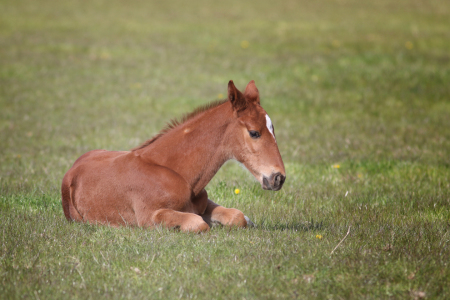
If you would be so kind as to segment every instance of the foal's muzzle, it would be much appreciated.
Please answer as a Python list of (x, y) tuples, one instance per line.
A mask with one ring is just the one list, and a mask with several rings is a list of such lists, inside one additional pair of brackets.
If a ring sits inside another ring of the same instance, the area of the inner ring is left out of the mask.
[(263, 186), (262, 184), (263, 189), (268, 190), (272, 190), (276, 191), (280, 190), (283, 185), (285, 181), (285, 176), (278, 172), (279, 173), (273, 173), (269, 178), (265, 176), (263, 176)]

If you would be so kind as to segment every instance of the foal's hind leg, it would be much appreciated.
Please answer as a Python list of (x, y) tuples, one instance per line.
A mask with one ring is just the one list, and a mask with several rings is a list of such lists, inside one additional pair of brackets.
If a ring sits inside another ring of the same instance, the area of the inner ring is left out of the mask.
[(208, 231), (210, 228), (208, 224), (198, 215), (192, 213), (188, 213), (176, 211), (169, 209), (160, 209), (152, 213), (151, 220), (154, 225), (162, 225), (169, 228), (178, 228), (183, 231), (188, 232), (196, 232), (196, 233)]
[(212, 201), (208, 199), (208, 204), (204, 214), (202, 216), (203, 220), (207, 223), (211, 225), (216, 223), (229, 226), (243, 227), (241, 228), (247, 227), (247, 220), (243, 213), (237, 209), (231, 208), (226, 208), (217, 204)]

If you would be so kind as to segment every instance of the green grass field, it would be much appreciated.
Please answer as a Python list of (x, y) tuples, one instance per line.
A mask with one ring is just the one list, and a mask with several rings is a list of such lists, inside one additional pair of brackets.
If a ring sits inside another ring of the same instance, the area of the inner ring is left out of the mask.
[[(355, 0), (281, 1), (59, 1), (1, 0), (0, 5), (0, 299), (188, 299), (450, 299), (450, 2), (446, 0), (359, 1)], [(257, 224), (256, 228), (239, 230), (214, 227), (209, 233), (197, 235), (163, 229), (115, 228), (68, 223), (63, 216), (59, 189), (63, 175), (80, 155), (92, 149), (129, 150), (157, 133), (171, 119), (213, 100), (225, 97), (230, 78), (241, 89), (254, 78), (262, 96), (262, 104), (275, 124), (278, 144), (286, 167), (287, 181), (280, 192), (263, 191), (250, 174), (235, 163), (226, 164), (207, 187), (211, 199), (225, 206), (239, 208)]]

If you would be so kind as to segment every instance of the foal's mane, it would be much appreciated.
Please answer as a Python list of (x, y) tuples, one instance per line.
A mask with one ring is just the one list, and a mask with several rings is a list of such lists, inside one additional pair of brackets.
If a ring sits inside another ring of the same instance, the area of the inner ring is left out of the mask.
[(203, 112), (218, 106), (228, 101), (228, 98), (223, 100), (217, 100), (198, 107), (191, 112), (183, 115), (180, 119), (174, 119), (170, 120), (164, 128), (156, 135), (152, 138), (146, 141), (139, 146), (132, 149), (131, 151), (135, 151), (144, 148), (149, 145), (168, 132), (182, 124), (198, 115)]

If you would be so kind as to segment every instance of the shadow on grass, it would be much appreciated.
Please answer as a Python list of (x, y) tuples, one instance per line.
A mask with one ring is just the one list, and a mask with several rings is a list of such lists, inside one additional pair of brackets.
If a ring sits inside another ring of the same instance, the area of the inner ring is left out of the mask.
[(312, 219), (309, 221), (304, 221), (300, 222), (298, 221), (294, 221), (283, 223), (274, 223), (269, 221), (263, 218), (256, 226), (257, 230), (258, 229), (273, 231), (279, 230), (284, 231), (284, 230), (301, 231), (307, 231), (322, 230), (324, 227), (324, 220), (319, 221), (315, 221)]

